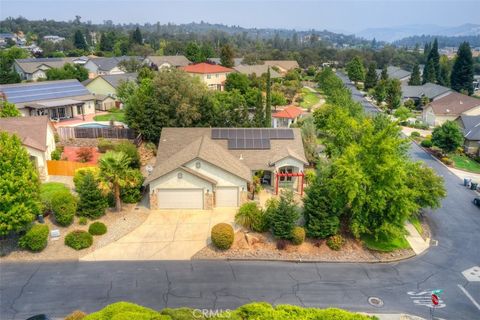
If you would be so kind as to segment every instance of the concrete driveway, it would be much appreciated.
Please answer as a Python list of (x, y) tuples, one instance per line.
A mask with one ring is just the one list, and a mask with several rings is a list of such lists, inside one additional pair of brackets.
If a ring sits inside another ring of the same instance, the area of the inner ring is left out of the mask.
[(210, 230), (216, 224), (222, 222), (233, 224), (236, 208), (217, 208), (213, 210), (152, 210), (146, 221), (136, 229), (127, 235), (108, 245), (80, 258), (81, 261), (100, 261), (123, 260), (188, 260), (197, 252), (210, 243)]

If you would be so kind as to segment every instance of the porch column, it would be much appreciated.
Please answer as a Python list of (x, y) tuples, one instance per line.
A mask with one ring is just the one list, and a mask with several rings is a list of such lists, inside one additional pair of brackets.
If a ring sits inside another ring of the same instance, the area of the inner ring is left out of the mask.
[(279, 177), (276, 171), (275, 172), (275, 194), (278, 195), (279, 183)]
[(71, 110), (71, 117), (74, 118), (73, 106), (70, 106)]

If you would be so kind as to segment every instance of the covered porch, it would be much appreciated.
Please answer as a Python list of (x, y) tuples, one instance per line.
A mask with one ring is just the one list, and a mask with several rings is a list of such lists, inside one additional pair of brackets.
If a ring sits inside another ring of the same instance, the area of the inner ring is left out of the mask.
[(60, 100), (54, 100), (25, 105), (27, 109), (30, 116), (43, 116), (47, 115), (52, 121), (59, 121), (73, 118), (77, 116), (81, 116), (83, 120), (85, 116), (84, 107), (84, 102), (82, 101), (70, 99), (64, 99)]

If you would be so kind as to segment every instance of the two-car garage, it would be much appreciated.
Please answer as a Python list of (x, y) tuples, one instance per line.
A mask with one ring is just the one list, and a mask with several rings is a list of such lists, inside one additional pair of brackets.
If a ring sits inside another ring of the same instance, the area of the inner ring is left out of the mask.
[[(158, 189), (157, 194), (158, 209), (204, 209), (204, 198), (203, 189)], [(239, 197), (238, 187), (217, 187), (215, 191), (215, 207), (238, 207)]]
[(238, 205), (238, 187), (217, 187), (215, 193), (215, 206), (218, 207), (237, 207)]

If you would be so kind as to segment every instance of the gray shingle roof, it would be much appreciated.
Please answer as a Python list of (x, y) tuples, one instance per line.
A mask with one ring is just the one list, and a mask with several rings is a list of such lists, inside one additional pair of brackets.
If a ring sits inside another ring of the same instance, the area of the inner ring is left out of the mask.
[[(234, 69), (239, 72), (243, 74), (250, 75), (255, 74), (258, 76), (260, 76), (267, 73), (269, 66), (264, 64), (265, 65), (243, 65), (235, 66)], [(271, 78), (278, 78), (282, 76), (277, 72), (271, 68), (270, 67), (270, 72)]]
[(89, 59), (99, 68), (99, 70), (105, 71), (109, 71), (118, 66), (119, 63), (126, 60), (133, 59), (131, 58), (136, 59), (140, 62), (142, 62), (143, 58), (136, 56), (124, 56), (120, 57), (103, 57), (93, 58)]
[[(388, 66), (387, 69), (388, 78), (401, 80), (406, 78), (410, 76), (411, 74), (411, 72), (404, 70), (398, 67), (392, 66)], [(382, 72), (382, 69), (377, 69), (376, 72), (379, 78)]]
[[(234, 58), (234, 67), (237, 66), (241, 65), (243, 62), (243, 58)], [(220, 65), (221, 63), (221, 59), (219, 58), (208, 58), (209, 61), (216, 64)]]
[(406, 85), (402, 86), (402, 93), (404, 98), (416, 98), (420, 99), (423, 96), (425, 96), (432, 100), (440, 96), (452, 91), (451, 89), (443, 86), (431, 83), (427, 83), (420, 86), (412, 86)]
[(113, 87), (116, 89), (120, 84), (120, 83), (130, 81), (137, 81), (137, 78), (138, 74), (136, 73), (124, 73), (126, 74), (121, 74), (107, 75), (99, 76), (102, 78), (106, 81)]
[(163, 128), (158, 148), (156, 165), (154, 170), (150, 176), (146, 179), (146, 184), (182, 166), (196, 158), (200, 158), (210, 163), (244, 179), (250, 182), (252, 170), (273, 170), (268, 164), (288, 157), (292, 157), (306, 164), (307, 160), (306, 161), (300, 129), (296, 128), (292, 129), (294, 133), (294, 139), (290, 140), (270, 140), (271, 148), (267, 150), (228, 150), (228, 140), (211, 140), (211, 128)]
[(41, 65), (44, 65), (50, 68), (59, 68), (63, 67), (67, 63), (73, 63), (74, 60), (79, 59), (76, 57), (66, 57), (64, 58), (40, 58), (20, 59), (16, 59), (15, 62), (24, 72), (29, 74), (33, 73), (38, 70)]
[(467, 115), (461, 115), (460, 117), (460, 121), (462, 121), (464, 129), (464, 135), (465, 139), (477, 141), (478, 140), (480, 140), (480, 115), (473, 116)]

